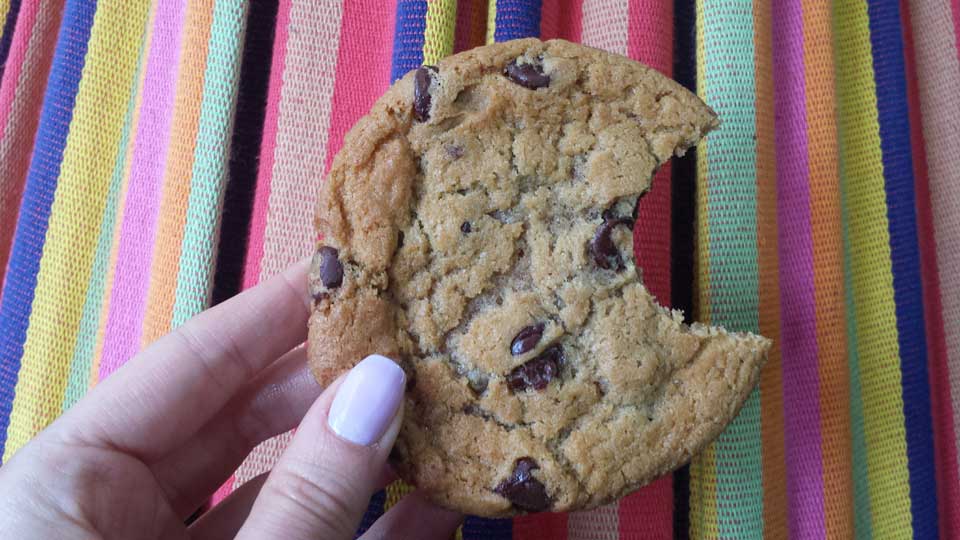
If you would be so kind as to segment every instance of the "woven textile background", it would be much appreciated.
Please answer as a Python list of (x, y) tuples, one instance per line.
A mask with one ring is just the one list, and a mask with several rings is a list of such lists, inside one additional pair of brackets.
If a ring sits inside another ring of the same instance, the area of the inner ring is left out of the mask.
[[(696, 91), (724, 121), (697, 150), (663, 168), (640, 206), (634, 245), (648, 287), (657, 298), (695, 318), (772, 337), (776, 344), (757, 391), (719, 439), (685, 468), (612, 505), (587, 512), (536, 515), (508, 520), (467, 519), (458, 535), (465, 539), (802, 538), (959, 538), (960, 530), (960, 150), (960, 0), (54, 0), (0, 0), (0, 446), (4, 462), (40, 430), (147, 344), (206, 307), (278, 272), (314, 249), (313, 206), (320, 182), (351, 125), (396, 78), (417, 66), (484, 43), (531, 36), (572, 40), (641, 60)], [(215, 501), (272, 465), (290, 435), (261, 444), (215, 496)], [(410, 489), (396, 483), (373, 497), (361, 531)]]

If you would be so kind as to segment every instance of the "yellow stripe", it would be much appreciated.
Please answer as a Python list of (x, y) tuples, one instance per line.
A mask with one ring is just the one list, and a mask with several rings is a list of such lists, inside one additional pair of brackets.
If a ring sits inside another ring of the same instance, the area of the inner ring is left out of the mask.
[(150, 2), (146, 0), (103, 0), (96, 11), (81, 81), (79, 86), (39, 270), (36, 289), (8, 431), (4, 461), (59, 415), (82, 309), (111, 174), (116, 164), (122, 130), (140, 50), (140, 44)]
[[(702, 140), (697, 147), (697, 196), (696, 253), (694, 258), (695, 272), (695, 294), (694, 319), (706, 322), (710, 320), (711, 312), (710, 305), (708, 204), (708, 140)], [(715, 451), (712, 444), (691, 461), (690, 474), (690, 538), (714, 538), (718, 535), (717, 524)], [(703, 40), (704, 16), (702, 5), (698, 2), (696, 13), (697, 92), (702, 99), (706, 99), (705, 48)]]
[(837, 67), (840, 110), (841, 170), (849, 243), (853, 300), (862, 389), (869, 492), (873, 529), (891, 537), (908, 537), (912, 535), (910, 503), (901, 381), (885, 191), (874, 79), (867, 4), (862, 0), (841, 0), (835, 8)]
[(491, 44), (495, 42), (496, 18), (496, 14), (497, 10), (496, 5), (497, 0), (489, 0), (488, 8), (486, 36), (486, 44)]
[[(10, 0), (0, 0), (0, 35), (2, 35), (2, 29), (5, 22), (10, 9)], [(13, 28), (10, 30), (13, 31)]]
[(398, 503), (406, 495), (414, 491), (414, 488), (401, 480), (397, 480), (386, 487), (386, 499), (384, 505), (384, 512), (385, 512)]
[(453, 50), (457, 3), (456, 0), (438, 0), (429, 2), (426, 17), (426, 26), (424, 34), (424, 42), (422, 53), (424, 64), (435, 64), (441, 59), (451, 54)]

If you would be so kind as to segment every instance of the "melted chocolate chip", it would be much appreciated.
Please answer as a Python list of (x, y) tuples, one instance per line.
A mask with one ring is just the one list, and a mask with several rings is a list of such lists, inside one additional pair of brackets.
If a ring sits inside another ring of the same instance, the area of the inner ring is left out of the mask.
[(535, 89), (548, 86), (550, 83), (550, 77), (542, 72), (542, 66), (531, 64), (519, 64), (515, 60), (505, 67), (504, 72), (506, 77), (515, 83), (529, 89)]
[(532, 475), (532, 471), (540, 468), (536, 461), (529, 457), (524, 457), (517, 460), (514, 465), (514, 470), (511, 476), (503, 481), (494, 488), (494, 492), (508, 499), (516, 508), (530, 512), (540, 512), (550, 509), (551, 502), (544, 485)]
[(560, 374), (560, 364), (563, 360), (563, 351), (559, 345), (553, 345), (534, 358), (515, 368), (507, 375), (507, 386), (514, 392), (524, 391), (531, 388), (539, 391), (545, 389), (552, 380)]
[(535, 347), (540, 340), (546, 326), (542, 323), (525, 327), (513, 338), (510, 349), (513, 356), (517, 356), (529, 351)]
[(321, 281), (324, 287), (331, 289), (341, 286), (343, 278), (343, 267), (338, 258), (339, 254), (337, 249), (327, 246), (323, 246), (317, 251), (320, 258), (318, 268)]
[(470, 233), (472, 229), (471, 224), (467, 221), (466, 221), (461, 224), (460, 229), (462, 233), (466, 234)]
[(433, 76), (437, 71), (436, 66), (425, 66), (420, 67), (416, 72), (414, 79), (414, 98), (413, 102), (414, 110), (414, 117), (418, 122), (423, 122), (429, 119), (432, 98), (429, 92)]
[(589, 244), (589, 251), (595, 262), (600, 268), (607, 269), (614, 269), (618, 271), (624, 270), (624, 264), (621, 256), (611, 236), (613, 230), (618, 226), (623, 226), (632, 227), (634, 222), (628, 218), (614, 218), (611, 216), (605, 216), (603, 222), (597, 229), (594, 237)]

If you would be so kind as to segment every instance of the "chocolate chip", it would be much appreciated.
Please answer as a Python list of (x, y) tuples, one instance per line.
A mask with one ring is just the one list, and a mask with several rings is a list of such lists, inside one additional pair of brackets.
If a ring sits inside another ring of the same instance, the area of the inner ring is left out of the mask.
[(461, 146), (455, 145), (447, 146), (446, 149), (448, 156), (455, 160), (461, 158), (464, 154), (464, 150)]
[(429, 66), (425, 65), (418, 68), (414, 78), (414, 98), (413, 102), (414, 110), (414, 117), (418, 122), (423, 122), (429, 119), (432, 98), (429, 92), (433, 75), (438, 72), (436, 66)]
[(318, 266), (321, 281), (324, 287), (331, 289), (341, 287), (343, 276), (343, 267), (338, 258), (339, 254), (337, 249), (328, 246), (324, 246), (318, 249), (319, 262)]
[(542, 323), (525, 327), (513, 338), (510, 349), (513, 356), (520, 355), (534, 348), (540, 340), (546, 326)]
[(548, 86), (550, 83), (550, 77), (542, 72), (542, 66), (531, 64), (519, 64), (515, 60), (505, 67), (504, 73), (506, 77), (517, 84), (530, 89), (535, 89)]
[(466, 234), (470, 233), (472, 229), (471, 224), (467, 221), (466, 221), (461, 224), (460, 229), (462, 233)]
[(554, 345), (544, 351), (536, 357), (513, 369), (507, 376), (507, 386), (514, 392), (524, 391), (530, 388), (540, 391), (546, 388), (551, 380), (558, 376), (560, 372), (560, 364), (563, 360), (563, 351), (559, 345)]
[(516, 460), (512, 475), (494, 488), (494, 492), (508, 499), (516, 508), (530, 512), (540, 512), (550, 509), (551, 502), (544, 485), (532, 475), (532, 471), (540, 468), (536, 461), (528, 456)]
[(622, 225), (632, 228), (634, 221), (628, 218), (614, 218), (611, 216), (605, 216), (603, 223), (598, 227), (594, 236), (589, 245), (589, 251), (595, 262), (598, 266), (604, 269), (614, 269), (618, 271), (624, 270), (624, 264), (621, 256), (611, 236), (613, 230), (618, 226)]

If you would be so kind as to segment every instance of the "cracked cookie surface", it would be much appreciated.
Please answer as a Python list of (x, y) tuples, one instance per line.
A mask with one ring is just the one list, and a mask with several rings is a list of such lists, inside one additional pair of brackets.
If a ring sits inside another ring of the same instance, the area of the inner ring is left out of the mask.
[(349, 132), (322, 189), (316, 221), (321, 237), (309, 280), (315, 300), (310, 323), (308, 359), (318, 380), (325, 385), (367, 355), (377, 353), (396, 358), (408, 375), (404, 423), (393, 454), (396, 471), (445, 507), (485, 516), (591, 508), (612, 501), (682, 464), (712, 440), (735, 415), (755, 384), (770, 341), (701, 325), (684, 326), (680, 314), (659, 307), (644, 287), (632, 253), (633, 211), (657, 168), (674, 154), (681, 154), (717, 124), (715, 114), (692, 94), (659, 73), (626, 58), (563, 41), (526, 39), (481, 47), (413, 71), (396, 83)]

